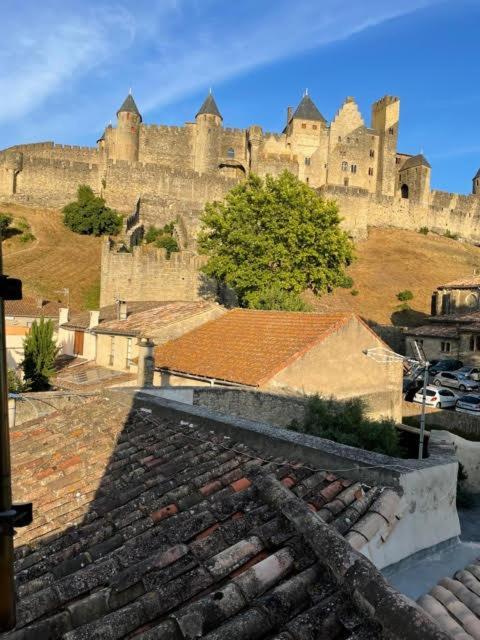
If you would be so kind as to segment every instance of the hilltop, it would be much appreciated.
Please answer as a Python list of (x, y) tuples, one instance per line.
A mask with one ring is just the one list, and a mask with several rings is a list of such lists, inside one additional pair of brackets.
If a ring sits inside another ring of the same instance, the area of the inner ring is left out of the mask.
[(70, 292), (70, 306), (74, 309), (81, 309), (87, 307), (87, 301), (95, 300), (95, 295), (98, 291), (100, 270), (101, 238), (83, 236), (73, 233), (63, 225), (61, 211), (28, 207), (17, 205), (1, 204), (0, 211), (13, 216), (14, 220), (12, 227), (17, 228), (28, 225), (35, 239), (22, 243), (20, 233), (13, 235), (2, 243), (3, 251), (4, 271), (10, 275), (21, 278), (23, 282), (24, 295), (41, 297), (52, 300), (60, 300), (66, 304), (66, 298), (59, 290), (67, 287)]
[[(410, 325), (419, 323), (430, 313), (431, 293), (440, 285), (459, 277), (472, 274), (475, 268), (480, 269), (480, 248), (466, 243), (430, 233), (426, 237), (418, 232), (389, 228), (370, 228), (368, 239), (356, 243), (357, 259), (348, 270), (348, 274), (354, 279), (353, 289), (341, 289), (317, 299), (309, 296), (309, 301), (317, 311), (351, 310), (361, 315), (364, 319), (383, 324)], [(395, 295), (404, 290), (410, 290), (414, 297), (408, 304), (412, 310), (403, 312), (398, 309), (401, 304)], [(351, 294), (357, 290), (358, 295)]]

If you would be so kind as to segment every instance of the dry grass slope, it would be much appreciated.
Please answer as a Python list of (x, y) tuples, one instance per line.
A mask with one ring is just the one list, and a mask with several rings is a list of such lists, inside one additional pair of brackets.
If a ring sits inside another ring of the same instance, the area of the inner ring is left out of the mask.
[(41, 296), (47, 299), (65, 301), (58, 290), (65, 287), (70, 289), (70, 303), (72, 308), (79, 309), (84, 307), (86, 297), (99, 281), (100, 267), (101, 239), (78, 235), (65, 228), (62, 222), (62, 215), (59, 211), (24, 207), (16, 205), (1, 205), (0, 210), (13, 216), (15, 221), (22, 217), (29, 223), (36, 240), (23, 244), (19, 240), (19, 236), (14, 236), (3, 242), (4, 270), (8, 274), (22, 279), (25, 295)]
[[(425, 236), (417, 232), (394, 229), (370, 229), (369, 238), (356, 246), (357, 260), (349, 269), (349, 274), (354, 280), (353, 289), (358, 291), (358, 296), (352, 296), (350, 290), (341, 289), (313, 301), (309, 299), (318, 311), (349, 309), (356, 312), (366, 319), (383, 324), (414, 324), (422, 321), (425, 316), (430, 314), (431, 295), (437, 286), (461, 276), (471, 275), (475, 268), (480, 269), (480, 248), (465, 243), (431, 234)], [(411, 290), (415, 297), (408, 303), (413, 311), (406, 313), (399, 313), (398, 308), (401, 303), (396, 298), (397, 293), (406, 289)]]

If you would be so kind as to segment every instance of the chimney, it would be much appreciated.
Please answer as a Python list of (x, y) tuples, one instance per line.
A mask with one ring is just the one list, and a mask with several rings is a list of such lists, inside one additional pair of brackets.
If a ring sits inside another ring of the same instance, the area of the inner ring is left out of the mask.
[(91, 329), (99, 324), (99, 317), (100, 311), (98, 310), (90, 310), (89, 313), (90, 314), (89, 321), (89, 329)]
[(144, 387), (153, 386), (154, 370), (154, 359), (153, 352), (154, 344), (149, 338), (141, 338), (138, 342), (138, 356), (137, 379), (137, 385), (140, 387)]
[(42, 309), (45, 301), (41, 298), (37, 298), (37, 307), (38, 309)]
[(69, 308), (60, 308), (59, 311), (59, 324), (60, 326), (65, 323), (69, 322), (70, 316)]
[(127, 316), (127, 302), (122, 300), (117, 300), (117, 319), (120, 320), (126, 320)]
[(287, 127), (293, 115), (293, 107), (289, 106), (288, 108), (287, 106), (287, 123), (286, 121)]

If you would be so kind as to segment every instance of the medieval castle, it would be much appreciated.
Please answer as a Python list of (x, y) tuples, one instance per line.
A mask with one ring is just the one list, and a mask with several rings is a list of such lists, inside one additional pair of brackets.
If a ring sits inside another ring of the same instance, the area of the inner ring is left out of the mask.
[[(60, 145), (49, 142), (19, 145), (0, 152), (0, 201), (59, 207), (74, 199), (79, 184), (88, 184), (112, 206), (123, 212), (135, 212), (125, 220), (122, 239), (105, 241), (102, 256), (101, 304), (108, 304), (116, 298), (135, 300), (190, 299), (198, 297), (206, 286), (198, 272), (201, 258), (195, 254), (195, 236), (200, 213), (206, 202), (222, 197), (249, 172), (276, 175), (287, 169), (321, 194), (338, 202), (344, 225), (354, 238), (364, 237), (369, 226), (393, 226), (410, 229), (424, 227), (441, 232), (449, 231), (473, 242), (480, 241), (480, 172), (473, 178), (473, 195), (462, 195), (430, 189), (431, 166), (422, 154), (413, 156), (397, 152), (400, 101), (397, 97), (386, 96), (373, 104), (370, 128), (366, 125), (353, 98), (347, 98), (329, 124), (306, 92), (296, 109), (289, 108), (283, 133), (269, 133), (254, 125), (245, 130), (224, 128), (222, 116), (212, 95), (208, 95), (193, 121), (182, 127), (146, 125), (131, 94), (117, 111), (117, 126), (108, 125), (94, 148)], [(164, 251), (141, 244), (144, 224), (162, 225), (177, 220), (177, 235), (182, 250), (167, 260)]]

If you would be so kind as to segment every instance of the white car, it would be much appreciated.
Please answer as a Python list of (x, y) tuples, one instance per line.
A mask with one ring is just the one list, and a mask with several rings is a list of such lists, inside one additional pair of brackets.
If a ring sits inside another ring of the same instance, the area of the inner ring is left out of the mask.
[(433, 382), (434, 386), (443, 387), (450, 387), (458, 389), (461, 391), (472, 391), (477, 389), (480, 387), (479, 382), (466, 377), (456, 372), (440, 372), (435, 375)]
[[(444, 388), (428, 385), (426, 388), (426, 398), (425, 405), (441, 408), (455, 407), (457, 403), (458, 397), (451, 389)], [(414, 402), (422, 404), (423, 402), (423, 387), (417, 391), (414, 397)]]
[(471, 366), (464, 366), (454, 372), (460, 374), (461, 374), (472, 379), (476, 381), (479, 381), (480, 377), (480, 369), (479, 367)]
[(469, 394), (464, 396), (458, 400), (456, 407), (456, 411), (473, 415), (480, 415), (480, 395)]

